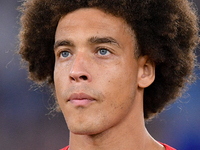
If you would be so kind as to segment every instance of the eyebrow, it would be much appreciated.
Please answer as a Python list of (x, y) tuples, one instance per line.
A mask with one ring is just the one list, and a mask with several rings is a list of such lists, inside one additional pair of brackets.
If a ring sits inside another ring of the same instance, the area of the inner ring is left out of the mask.
[[(108, 43), (113, 45), (117, 45), (115, 46), (120, 47), (119, 43), (113, 38), (111, 37), (99, 37), (95, 36), (95, 37), (88, 38), (90, 39), (88, 40), (90, 44), (101, 44)], [(68, 46), (75, 47), (75, 45), (69, 40), (58, 40), (60, 41), (56, 41), (54, 45), (54, 50), (58, 48), (60, 46)]]
[(60, 41), (56, 41), (54, 45), (54, 50), (60, 46), (69, 46), (74, 47), (74, 45), (71, 41), (67, 40), (58, 40)]
[(91, 44), (99, 44), (108, 43), (113, 45), (117, 45), (115, 46), (120, 47), (119, 43), (113, 38), (111, 37), (98, 37), (97, 36), (90, 38), (89, 41)]

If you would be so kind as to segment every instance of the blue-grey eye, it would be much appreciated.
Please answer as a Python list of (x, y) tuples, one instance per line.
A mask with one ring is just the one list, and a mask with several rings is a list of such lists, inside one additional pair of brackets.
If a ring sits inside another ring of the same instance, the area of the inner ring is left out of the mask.
[(70, 53), (67, 51), (62, 51), (61, 54), (61, 56), (65, 58), (68, 57), (69, 57)]
[(107, 55), (111, 53), (106, 49), (100, 49), (98, 52), (99, 55)]

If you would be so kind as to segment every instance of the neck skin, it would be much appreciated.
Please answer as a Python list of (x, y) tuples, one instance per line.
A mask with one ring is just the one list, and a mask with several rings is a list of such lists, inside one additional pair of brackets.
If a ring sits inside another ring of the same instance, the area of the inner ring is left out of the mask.
[(70, 150), (128, 150), (139, 150), (165, 150), (164, 146), (163, 146), (159, 143), (153, 139), (146, 129), (145, 126), (144, 118), (143, 113), (143, 89), (139, 89), (138, 91), (136, 99), (135, 99), (132, 111), (118, 124), (117, 125), (112, 127), (105, 131), (96, 135), (78, 135), (71, 132), (70, 133)]

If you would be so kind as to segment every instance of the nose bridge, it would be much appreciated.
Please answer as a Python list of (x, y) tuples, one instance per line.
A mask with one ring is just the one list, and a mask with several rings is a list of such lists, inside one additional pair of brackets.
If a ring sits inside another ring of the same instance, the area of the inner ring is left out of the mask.
[(78, 69), (81, 67), (83, 67), (84, 60), (85, 58), (83, 57), (85, 57), (83, 52), (77, 52), (75, 55), (75, 56), (72, 66), (71, 71)]
[(74, 81), (80, 82), (81, 81), (91, 81), (91, 76), (89, 72), (88, 73), (89, 67), (88, 69), (89, 65), (89, 58), (84, 52), (80, 51), (75, 54), (74, 60), (71, 67), (70, 73), (69, 75), (71, 80)]

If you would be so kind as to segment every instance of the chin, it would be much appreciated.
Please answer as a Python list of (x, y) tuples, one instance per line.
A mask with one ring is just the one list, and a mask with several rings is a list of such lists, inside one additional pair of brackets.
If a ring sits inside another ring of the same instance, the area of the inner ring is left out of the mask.
[(102, 129), (95, 124), (90, 123), (92, 124), (85, 124), (84, 122), (84, 124), (68, 125), (68, 127), (71, 133), (78, 135), (95, 135), (100, 133), (104, 130), (100, 130)]
[(96, 132), (90, 129), (77, 129), (73, 130), (73, 129), (69, 131), (72, 133), (78, 135), (95, 135), (99, 133), (99, 132), (96, 131)]

